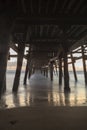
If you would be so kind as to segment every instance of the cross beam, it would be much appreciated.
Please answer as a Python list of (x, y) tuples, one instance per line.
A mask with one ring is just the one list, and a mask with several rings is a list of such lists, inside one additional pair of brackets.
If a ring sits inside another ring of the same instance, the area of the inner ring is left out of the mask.
[(87, 17), (83, 16), (64, 16), (50, 17), (31, 17), (27, 16), (29, 17), (19, 17), (16, 19), (16, 23), (18, 24), (22, 24), (35, 25), (53, 25), (66, 24), (70, 24), (73, 25), (71, 24), (76, 25), (87, 25)]

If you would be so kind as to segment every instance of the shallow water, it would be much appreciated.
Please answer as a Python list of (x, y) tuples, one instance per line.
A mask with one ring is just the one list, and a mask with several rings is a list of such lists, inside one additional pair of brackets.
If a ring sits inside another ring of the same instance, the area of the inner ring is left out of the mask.
[(83, 72), (77, 72), (78, 81), (76, 84), (74, 80), (73, 74), (74, 73), (70, 72), (70, 84), (71, 92), (69, 93), (64, 93), (64, 86), (63, 84), (60, 88), (58, 85), (58, 77), (55, 73), (54, 75), (54, 79), (52, 83), (48, 75), (48, 78), (45, 77), (38, 72), (32, 75), (30, 79), (30, 80), (27, 81), (28, 85), (24, 86), (23, 87), (23, 82), (24, 72), (22, 72), (21, 77), (19, 89), (17, 94), (12, 94), (12, 87), (14, 76), (14, 71), (8, 71), (7, 74), (7, 90), (5, 95), (3, 95), (2, 99), (0, 101), (0, 108), (6, 109), (7, 108), (19, 107), (24, 106), (87, 106), (87, 89), (84, 83), (84, 77)]

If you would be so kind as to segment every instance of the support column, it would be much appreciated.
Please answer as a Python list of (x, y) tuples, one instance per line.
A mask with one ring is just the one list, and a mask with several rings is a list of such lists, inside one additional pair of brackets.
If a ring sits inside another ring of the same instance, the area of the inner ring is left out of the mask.
[(50, 62), (50, 78), (52, 82), (53, 80), (53, 62)]
[(1, 95), (4, 91), (5, 93), (6, 87), (6, 73), (7, 65), (8, 57), (9, 47), (10, 35), (13, 22), (13, 21), (10, 16), (10, 19), (8, 14), (4, 15), (2, 15), (4, 14), (0, 15), (0, 98), (1, 96)]
[(62, 59), (63, 58), (59, 57), (59, 85), (62, 85)]
[(26, 85), (28, 72), (29, 70), (29, 61), (27, 60), (26, 68), (25, 72), (24, 81), (24, 85)]
[(44, 70), (44, 77), (46, 74), (46, 69), (44, 67), (43, 72)]
[(13, 92), (17, 92), (19, 84), (21, 71), (23, 59), (24, 54), (25, 44), (18, 44), (18, 52), (17, 65), (15, 76), (13, 86)]
[(48, 77), (48, 68), (46, 68), (46, 77)]
[(75, 66), (74, 61), (72, 53), (71, 55), (72, 65), (74, 76), (76, 82), (77, 82), (77, 78)]
[(82, 51), (82, 55), (83, 65), (84, 73), (85, 83), (87, 86), (87, 78), (86, 65), (84, 52), (84, 48), (85, 47), (81, 46)]
[(35, 66), (33, 64), (32, 70), (32, 74), (36, 73), (35, 72)]
[[(2, 93), (5, 92), (6, 88), (6, 72), (8, 57), (9, 47), (8, 43), (5, 44), (1, 44), (0, 42), (0, 97)], [(8, 42), (8, 40), (6, 41)]]
[(30, 77), (32, 73), (32, 66), (30, 62), (29, 67), (29, 73), (28, 77), (30, 80)]
[(25, 72), (24, 81), (24, 85), (26, 85), (27, 77), (30, 78), (31, 74), (30, 65), (31, 67), (31, 55), (30, 57), (31, 51), (31, 46), (29, 46), (29, 48), (27, 58), (27, 63)]
[(65, 49), (64, 56), (64, 90), (65, 92), (69, 92), (70, 91), (69, 82), (69, 77), (68, 68), (68, 64), (67, 51)]
[(57, 66), (56, 62), (55, 64), (56, 74), (58, 76)]
[[(2, 92), (4, 92), (2, 93), (6, 92), (6, 75), (5, 73), (4, 83)], [(6, 68), (7, 70), (7, 67)]]

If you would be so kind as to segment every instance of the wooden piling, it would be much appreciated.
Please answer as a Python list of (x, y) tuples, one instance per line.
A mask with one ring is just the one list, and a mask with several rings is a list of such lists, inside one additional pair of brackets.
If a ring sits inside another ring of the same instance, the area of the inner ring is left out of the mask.
[(2, 93), (6, 92), (6, 75), (5, 73), (4, 81), (3, 90), (2, 88)]
[(27, 58), (27, 63), (25, 73), (24, 81), (24, 85), (26, 85), (27, 78), (28, 76), (28, 80), (29, 79), (32, 73), (32, 62), (31, 58), (32, 60), (30, 53), (31, 55), (31, 46), (29, 46), (29, 48)]
[(46, 68), (46, 77), (48, 77), (48, 68)]
[(87, 86), (87, 74), (86, 65), (84, 52), (84, 46), (81, 46), (82, 51), (82, 55), (83, 65), (84, 73), (85, 83)]
[(29, 80), (32, 73), (32, 64), (30, 62), (29, 67), (29, 71), (28, 76)]
[(44, 72), (44, 76), (46, 76), (46, 69), (44, 67), (43, 72)]
[(71, 55), (72, 65), (74, 76), (76, 82), (77, 82), (77, 78), (75, 66), (73, 56), (71, 52)]
[(18, 44), (18, 52), (17, 65), (15, 76), (13, 86), (13, 92), (17, 92), (19, 84), (21, 71), (23, 59), (24, 54), (25, 44)]
[(6, 72), (8, 57), (9, 47), (8, 43), (6, 44), (0, 44), (0, 97), (2, 93), (5, 92), (6, 88)]
[(55, 64), (56, 74), (58, 76), (57, 66), (56, 62)]
[(59, 85), (62, 85), (62, 59), (63, 58), (59, 57)]
[(50, 78), (52, 82), (53, 80), (53, 62), (50, 62)]
[(65, 92), (69, 92), (70, 91), (69, 82), (69, 77), (68, 68), (68, 64), (67, 51), (65, 49), (64, 54), (64, 90)]
[(24, 85), (26, 85), (27, 81), (27, 77), (29, 69), (29, 61), (27, 60), (26, 68), (25, 72), (24, 81)]
[(35, 72), (35, 66), (33, 64), (32, 70), (32, 74), (36, 73)]
[(9, 47), (10, 35), (12, 28), (13, 21), (10, 16), (9, 18), (7, 14), (6, 15), (4, 14), (3, 16), (3, 13), (0, 17), (0, 97), (2, 93), (5, 92), (6, 88), (6, 73), (7, 65), (8, 57)]

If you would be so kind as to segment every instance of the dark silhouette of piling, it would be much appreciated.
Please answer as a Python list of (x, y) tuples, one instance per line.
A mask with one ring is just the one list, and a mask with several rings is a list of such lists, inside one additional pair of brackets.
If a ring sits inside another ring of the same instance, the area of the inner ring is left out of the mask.
[(48, 66), (46, 69), (46, 77), (48, 77)]
[(83, 66), (84, 73), (85, 83), (87, 86), (87, 74), (86, 65), (84, 52), (84, 46), (81, 46), (82, 52), (82, 54)]
[(68, 64), (67, 51), (65, 49), (64, 54), (64, 90), (65, 92), (70, 91), (69, 82), (69, 75), (68, 68)]
[(63, 58), (59, 57), (59, 85), (62, 85), (62, 59)]
[(50, 64), (50, 78), (52, 82), (53, 80), (53, 61), (51, 61)]
[(29, 61), (27, 59), (27, 62), (25, 72), (24, 81), (24, 85), (26, 85), (27, 81), (27, 77), (29, 69)]
[(7, 62), (8, 58), (9, 46), (8, 44), (0, 44), (0, 97), (2, 93), (5, 92), (6, 88), (6, 74)]
[(32, 65), (30, 61), (29, 66), (29, 70), (28, 77), (30, 80), (30, 78), (32, 74)]
[(44, 67), (43, 72), (44, 72), (44, 76), (46, 76), (46, 69)]
[(20, 80), (21, 69), (22, 67), (23, 58), (24, 54), (25, 44), (20, 45), (22, 44), (18, 44), (18, 53), (17, 62), (17, 66), (14, 80), (13, 87), (13, 92), (17, 92)]
[(75, 80), (77, 83), (77, 78), (76, 71), (75, 67), (74, 60), (72, 53), (71, 54), (72, 65), (74, 76)]

